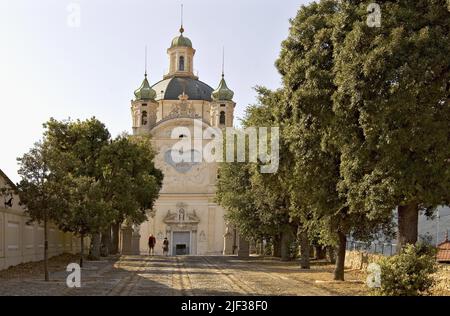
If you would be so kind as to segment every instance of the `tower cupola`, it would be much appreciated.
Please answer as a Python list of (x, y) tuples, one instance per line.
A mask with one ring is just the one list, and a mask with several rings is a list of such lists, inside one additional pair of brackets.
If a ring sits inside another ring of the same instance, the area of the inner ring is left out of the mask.
[(156, 96), (156, 91), (153, 90), (150, 85), (147, 79), (147, 73), (145, 73), (145, 77), (141, 85), (134, 93), (136, 100), (155, 100)]
[(171, 44), (171, 48), (178, 47), (188, 47), (192, 48), (192, 43), (190, 39), (186, 37), (183, 36), (184, 30), (184, 29), (182, 26), (180, 29), (180, 35), (176, 37), (173, 39)]
[(169, 58), (169, 69), (168, 73), (163, 78), (180, 77), (188, 77), (198, 79), (194, 74), (194, 61), (195, 49), (193, 48), (191, 40), (183, 35), (184, 31), (183, 25), (181, 26), (179, 32), (180, 30), (180, 35), (176, 37), (172, 40), (170, 48), (167, 51)]
[(231, 89), (229, 89), (224, 78), (224, 74), (222, 72), (222, 78), (217, 89), (213, 91), (211, 96), (214, 101), (230, 101), (233, 99), (234, 93)]

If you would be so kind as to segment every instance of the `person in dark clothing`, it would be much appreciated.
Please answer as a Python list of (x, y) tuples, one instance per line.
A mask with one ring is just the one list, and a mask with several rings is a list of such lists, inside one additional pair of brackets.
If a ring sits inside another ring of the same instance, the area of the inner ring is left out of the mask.
[(169, 242), (167, 238), (168, 237), (165, 237), (163, 243), (163, 254), (167, 256), (168, 256), (169, 248)]
[(151, 234), (149, 237), (148, 243), (149, 249), (149, 255), (154, 255), (154, 249), (156, 242), (156, 238)]

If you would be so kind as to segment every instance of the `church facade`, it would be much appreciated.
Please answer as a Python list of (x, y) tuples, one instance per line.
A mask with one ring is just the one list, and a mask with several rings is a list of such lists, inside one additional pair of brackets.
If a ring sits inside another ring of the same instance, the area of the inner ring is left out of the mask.
[[(169, 72), (157, 83), (150, 85), (146, 73), (142, 84), (135, 92), (135, 98), (131, 102), (132, 126), (134, 135), (151, 135), (153, 146), (157, 153), (155, 160), (156, 166), (164, 172), (163, 187), (152, 211), (148, 211), (148, 220), (139, 226), (132, 235), (140, 240), (134, 242), (140, 253), (148, 252), (147, 238), (152, 233), (156, 238), (155, 254), (161, 255), (164, 237), (169, 240), (169, 255), (195, 255), (232, 254), (236, 246), (236, 239), (232, 230), (227, 228), (224, 218), (224, 209), (214, 202), (217, 177), (217, 163), (203, 161), (175, 162), (171, 154), (175, 144), (188, 134), (193, 143), (199, 141), (204, 145), (203, 137), (194, 136), (194, 124), (200, 125), (203, 131), (209, 127), (222, 128), (233, 126), (235, 102), (233, 100), (234, 93), (227, 87), (223, 73), (217, 89), (213, 88), (200, 80), (194, 73), (194, 64), (195, 50), (190, 39), (183, 35), (184, 30), (181, 26), (179, 36), (175, 37), (167, 51), (169, 59)], [(191, 150), (194, 157), (197, 153)]]

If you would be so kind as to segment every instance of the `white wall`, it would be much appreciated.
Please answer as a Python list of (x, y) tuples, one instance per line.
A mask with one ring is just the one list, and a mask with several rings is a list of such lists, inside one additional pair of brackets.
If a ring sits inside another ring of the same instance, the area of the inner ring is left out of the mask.
[[(0, 270), (26, 262), (43, 260), (44, 250), (44, 232), (43, 225), (39, 225), (35, 222), (27, 226), (28, 217), (24, 215), (23, 210), (15, 208), (4, 208), (0, 207)], [(49, 257), (55, 256), (64, 253), (77, 253), (80, 249), (79, 239), (74, 237), (71, 233), (66, 233), (59, 231), (54, 225), (49, 225)]]

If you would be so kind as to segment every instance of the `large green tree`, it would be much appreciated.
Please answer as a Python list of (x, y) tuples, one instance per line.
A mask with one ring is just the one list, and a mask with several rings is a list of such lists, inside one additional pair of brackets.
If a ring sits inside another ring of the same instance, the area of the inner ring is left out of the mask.
[(229, 163), (220, 163), (218, 174), (217, 192), (216, 197), (217, 202), (227, 210), (226, 217), (239, 231), (243, 236), (250, 237), (254, 237), (258, 239), (271, 237), (272, 229), (273, 225), (265, 226), (258, 213), (251, 187), (250, 179), (251, 175), (248, 164), (235, 162)]
[(398, 0), (381, 2), (381, 27), (369, 27), (366, 22), (368, 1), (343, 1), (335, 20), (334, 83), (337, 87), (333, 97), (333, 110), (337, 117), (339, 126), (335, 134), (341, 154), (340, 170), (342, 178), (339, 186), (340, 192), (346, 196), (350, 213), (363, 209), (371, 216), (383, 212), (388, 213), (397, 208), (398, 220), (398, 249), (408, 243), (416, 243), (418, 234), (418, 215), (420, 210), (432, 211), (437, 206), (448, 201), (450, 182), (449, 156), (450, 150), (450, 37), (450, 13), (447, 0), (420, 0), (414, 1)]
[(216, 197), (219, 204), (227, 210), (226, 217), (238, 230), (240, 235), (254, 241), (264, 239), (273, 243), (275, 256), (281, 255), (284, 260), (289, 259), (288, 246), (292, 232), (291, 225), (289, 219), (288, 209), (275, 191), (270, 189), (267, 185), (267, 179), (263, 179), (256, 169), (260, 167), (256, 164), (236, 162), (231, 163), (221, 163), (219, 170), (219, 177)]
[(102, 171), (101, 181), (105, 191), (104, 194), (106, 200), (110, 202), (114, 213), (114, 219), (112, 225), (101, 234), (108, 240), (111, 231), (113, 232), (112, 237), (112, 242), (109, 246), (112, 253), (117, 253), (119, 241), (119, 227), (126, 219), (131, 223), (141, 224), (146, 218), (146, 211), (151, 210), (162, 186), (163, 175), (161, 171), (154, 166), (154, 158), (155, 154), (148, 136), (130, 136), (125, 134), (119, 136), (106, 146), (104, 146), (99, 157), (98, 164)]
[[(282, 50), (276, 64), (278, 69), (282, 75), (285, 92), (285, 102), (280, 103), (281, 111), (281, 116), (285, 118), (283, 129), (283, 137), (289, 145), (289, 149), (294, 158), (293, 171), (291, 181), (291, 192), (294, 205), (302, 205), (307, 211), (300, 212), (299, 216), (307, 215), (304, 221), (310, 229), (321, 232), (320, 236), (328, 241), (335, 240), (338, 246), (335, 275), (335, 279), (343, 279), (346, 237), (350, 233), (351, 225), (346, 201), (339, 196), (336, 185), (339, 180), (339, 153), (330, 143), (331, 131), (333, 124), (333, 117), (331, 96), (335, 88), (333, 81), (333, 50), (332, 35), (334, 27), (333, 21), (336, 9), (336, 1), (322, 1), (301, 8), (296, 17), (292, 21), (289, 35), (282, 45)], [(334, 233), (336, 237), (329, 238)]]
[(108, 205), (103, 194), (101, 183), (102, 171), (98, 164), (98, 159), (103, 148), (109, 144), (111, 136), (105, 125), (95, 118), (88, 119), (83, 121), (79, 120), (73, 121), (69, 120), (63, 121), (58, 121), (52, 118), (44, 126), (44, 142), (48, 150), (49, 166), (53, 175), (61, 185), (62, 192), (60, 197), (66, 202), (67, 207), (61, 210), (58, 223), (63, 230), (73, 232), (81, 237), (81, 252), (80, 261), (82, 265), (84, 246), (84, 239), (88, 234), (92, 239), (92, 252), (93, 258), (98, 258), (100, 251), (100, 232), (113, 217), (112, 210)]
[(338, 190), (341, 179), (341, 152), (335, 141), (337, 134), (346, 127), (338, 124), (334, 110), (333, 96), (337, 89), (335, 82), (335, 48), (341, 44), (335, 41), (338, 15), (341, 9), (339, 1), (325, 0), (302, 7), (292, 21), (288, 37), (282, 44), (282, 50), (276, 64), (283, 78), (284, 100), (280, 102), (278, 111), (283, 123), (282, 136), (288, 147), (293, 159), (290, 181), (291, 196), (294, 214), (298, 214), (313, 235), (319, 236), (324, 244), (337, 244), (337, 257), (334, 278), (338, 280), (344, 280), (344, 265), (347, 236), (352, 234), (362, 238), (367, 238), (385, 225), (389, 224), (390, 216), (382, 212), (369, 215), (364, 208), (350, 209), (346, 195)]
[(44, 273), (45, 281), (49, 281), (48, 260), (48, 224), (56, 218), (59, 210), (65, 206), (64, 201), (59, 198), (59, 194), (61, 188), (55, 180), (54, 176), (50, 172), (47, 152), (45, 147), (42, 142), (38, 142), (26, 153), (22, 157), (18, 158), (19, 166), (18, 174), (22, 177), (17, 187), (21, 204), (25, 209), (26, 214), (30, 217), (30, 222), (35, 222), (42, 223), (44, 227)]
[[(277, 163), (278, 167), (276, 171), (272, 173), (262, 173), (261, 165), (266, 163), (258, 159), (258, 163), (253, 165), (252, 171), (252, 175), (250, 179), (255, 196), (255, 203), (262, 217), (269, 226), (270, 222), (275, 227), (280, 240), (280, 252), (282, 260), (289, 260), (291, 255), (290, 250), (292, 242), (296, 237), (300, 225), (299, 218), (295, 216), (291, 216), (290, 210), (292, 206), (289, 191), (289, 178), (291, 174), (291, 169), (292, 157), (286, 147), (285, 140), (281, 138), (278, 145), (280, 154)], [(268, 128), (268, 137), (267, 142), (271, 144), (271, 127), (279, 128), (280, 124), (277, 108), (282, 99), (283, 90), (272, 91), (264, 87), (257, 87), (256, 90), (258, 94), (258, 103), (247, 108), (245, 117), (243, 123), (243, 128)], [(258, 135), (260, 141), (265, 139), (261, 139), (262, 135)]]
[[(74, 177), (69, 174), (63, 177), (57, 177), (58, 184), (65, 190), (60, 193), (59, 197), (65, 201), (66, 207), (59, 210), (56, 222), (62, 231), (71, 232), (80, 237), (81, 246), (80, 261), (80, 266), (83, 266), (84, 248), (84, 240), (87, 235), (91, 237), (92, 247), (96, 247), (95, 242), (100, 243), (100, 234), (114, 219), (114, 214), (110, 204), (103, 195), (104, 189), (101, 182), (93, 177), (81, 176)], [(92, 259), (98, 259), (99, 253), (94, 253)]]
[[(123, 221), (127, 219), (130, 224), (141, 224), (146, 218), (146, 210), (152, 209), (154, 202), (157, 198), (161, 187), (163, 177), (161, 171), (154, 167), (154, 153), (149, 139), (145, 137), (133, 137), (123, 134), (112, 141), (109, 133), (104, 124), (93, 118), (83, 121), (57, 121), (52, 119), (45, 124), (44, 141), (49, 150), (50, 171), (56, 179), (60, 186), (60, 197), (68, 206), (60, 210), (57, 222), (61, 229), (72, 232), (80, 236), (82, 245), (85, 236), (90, 236), (92, 240), (92, 250), (91, 255), (94, 260), (100, 256), (100, 245), (102, 233), (106, 242), (110, 241), (111, 226), (115, 228), (113, 252), (117, 252), (118, 238), (118, 228)], [(81, 261), (83, 257), (83, 246), (82, 248)]]
[[(261, 165), (265, 163), (259, 160), (255, 162), (249, 162), (249, 139), (247, 139), (246, 148), (247, 162), (223, 163), (219, 169), (218, 202), (227, 209), (227, 216), (235, 226), (239, 228), (240, 233), (255, 240), (264, 238), (272, 241), (274, 248), (274, 255), (281, 256), (282, 260), (290, 260), (290, 246), (299, 225), (289, 214), (289, 194), (286, 188), (286, 183), (282, 174), (287, 174), (279, 169), (274, 173), (261, 173)], [(277, 98), (278, 94), (258, 86), (258, 104), (251, 106), (247, 108), (245, 117), (242, 121), (243, 131), (247, 128), (276, 126), (274, 114), (271, 110), (271, 105)], [(267, 136), (271, 137), (269, 128)]]

